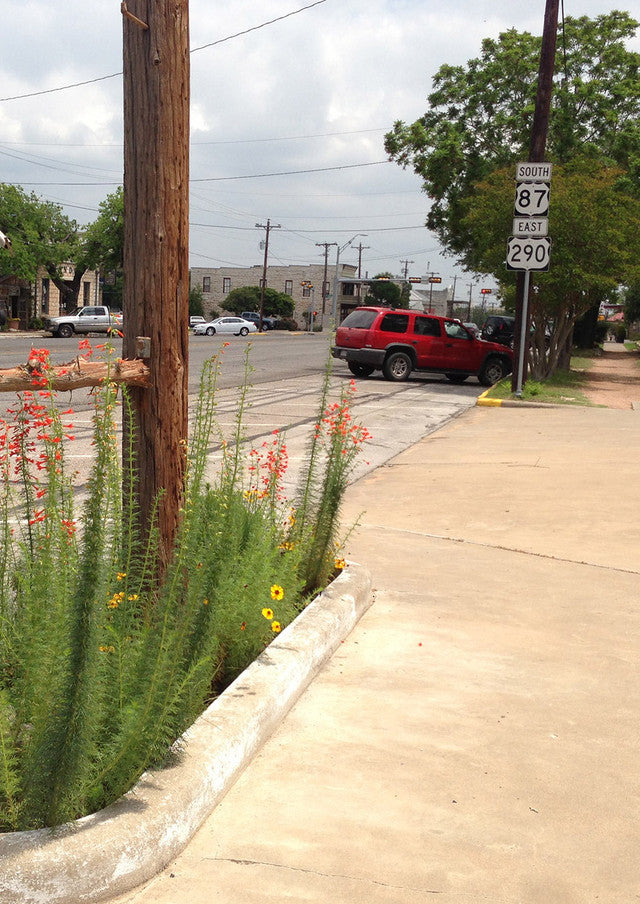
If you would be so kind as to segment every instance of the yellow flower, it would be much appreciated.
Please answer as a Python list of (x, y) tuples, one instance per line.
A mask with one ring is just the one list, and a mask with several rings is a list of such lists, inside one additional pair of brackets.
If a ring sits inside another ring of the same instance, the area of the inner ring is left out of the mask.
[(209, 605), (209, 600), (206, 598), (204, 598), (203, 601), (203, 605), (205, 606)]
[(269, 620), (273, 619), (274, 615), (273, 610), (269, 608), (263, 608), (262, 611), (262, 615), (268, 620)]
[(137, 593), (132, 593), (134, 594), (131, 594), (127, 597), (129, 601), (134, 601), (138, 599), (139, 598)]
[(282, 587), (275, 584), (270, 587), (271, 598), (275, 600), (282, 600), (284, 596), (284, 591)]
[(280, 633), (281, 629), (281, 624), (277, 621), (273, 621), (271, 625), (272, 631), (275, 633)]
[(344, 558), (340, 557), (338, 557), (337, 559), (336, 557), (334, 564), (336, 569), (340, 569), (341, 570), (345, 568), (346, 566), (346, 562)]
[(116, 577), (118, 581), (122, 581), (126, 576), (126, 572), (117, 572)]

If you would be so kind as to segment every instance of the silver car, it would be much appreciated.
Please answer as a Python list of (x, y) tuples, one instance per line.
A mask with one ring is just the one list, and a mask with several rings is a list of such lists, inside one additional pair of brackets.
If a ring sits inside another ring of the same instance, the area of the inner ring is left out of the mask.
[(252, 332), (257, 332), (257, 328), (255, 324), (240, 317), (229, 316), (227, 317), (221, 317), (205, 323), (198, 323), (194, 326), (193, 331), (194, 335), (205, 335), (212, 336), (218, 334), (229, 334), (245, 336)]

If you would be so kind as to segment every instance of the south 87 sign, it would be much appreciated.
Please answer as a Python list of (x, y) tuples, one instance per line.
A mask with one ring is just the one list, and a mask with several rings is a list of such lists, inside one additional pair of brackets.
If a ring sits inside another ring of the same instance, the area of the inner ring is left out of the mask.
[(506, 269), (515, 271), (530, 270), (545, 271), (549, 269), (551, 240), (547, 237), (535, 238), (511, 236), (508, 240), (506, 263)]

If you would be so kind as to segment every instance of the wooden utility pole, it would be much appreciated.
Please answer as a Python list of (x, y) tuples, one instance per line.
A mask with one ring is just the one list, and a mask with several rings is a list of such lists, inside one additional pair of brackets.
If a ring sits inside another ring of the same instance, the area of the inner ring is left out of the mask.
[[(553, 78), (555, 62), (558, 21), (559, 0), (546, 0), (545, 12), (536, 101), (530, 142), (529, 162), (544, 162), (553, 87)], [(520, 353), (525, 287), (525, 273), (521, 271), (517, 273), (516, 286), (516, 306), (514, 328), (514, 363), (519, 360)], [(518, 391), (518, 369), (515, 365), (512, 372), (512, 392)], [(527, 372), (527, 351), (529, 339), (529, 328), (527, 323), (525, 333), (527, 345), (525, 351), (523, 383)]]
[(259, 318), (258, 328), (261, 332), (263, 328), (264, 308), (264, 303), (265, 291), (267, 283), (268, 255), (270, 230), (274, 228), (281, 228), (279, 224), (274, 226), (270, 222), (268, 218), (265, 226), (259, 223), (255, 224), (257, 228), (261, 228), (266, 230), (265, 241), (263, 267), (263, 274), (261, 284)]
[(189, 119), (189, 49), (188, 0), (128, 0), (122, 3), (124, 76), (124, 358), (140, 357), (138, 337), (146, 337), (143, 356), (150, 373), (149, 389), (131, 389), (134, 423), (125, 425), (124, 454), (128, 453), (127, 436), (133, 428), (133, 445), (139, 478), (138, 497), (142, 532), (147, 534), (158, 498), (157, 523), (160, 540), (160, 573), (172, 551), (183, 496), (185, 471), (185, 446), (188, 429), (188, 303), (189, 281), (188, 241)]

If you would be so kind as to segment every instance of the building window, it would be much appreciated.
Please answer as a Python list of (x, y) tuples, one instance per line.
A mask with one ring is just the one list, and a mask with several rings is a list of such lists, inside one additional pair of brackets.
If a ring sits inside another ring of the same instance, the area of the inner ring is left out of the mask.
[(355, 283), (342, 283), (342, 296), (354, 296), (355, 292)]
[(223, 280), (223, 294), (229, 294), (231, 286), (231, 278), (229, 277), (224, 277)]
[(90, 301), (90, 292), (91, 286), (89, 282), (85, 281), (84, 280), (83, 284), (83, 305), (88, 305)]
[(331, 284), (329, 281), (325, 281), (323, 285), (324, 286), (323, 293), (324, 297), (327, 298), (332, 294), (331, 289)]
[(42, 313), (49, 313), (49, 304), (50, 282), (49, 278), (42, 278)]
[(293, 280), (289, 279), (285, 280), (285, 293), (291, 296), (293, 291)]
[(303, 297), (310, 297), (311, 295), (311, 290), (310, 286), (304, 284), (302, 293)]
[(206, 275), (203, 279), (203, 283), (202, 287), (203, 293), (211, 293), (211, 277)]

